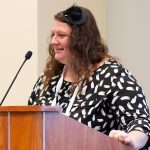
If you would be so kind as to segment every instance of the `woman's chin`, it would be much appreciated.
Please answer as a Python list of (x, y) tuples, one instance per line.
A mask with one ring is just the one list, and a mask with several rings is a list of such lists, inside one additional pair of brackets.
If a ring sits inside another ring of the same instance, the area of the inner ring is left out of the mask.
[(61, 63), (64, 64), (64, 58), (60, 57), (56, 57), (55, 55), (55, 59)]

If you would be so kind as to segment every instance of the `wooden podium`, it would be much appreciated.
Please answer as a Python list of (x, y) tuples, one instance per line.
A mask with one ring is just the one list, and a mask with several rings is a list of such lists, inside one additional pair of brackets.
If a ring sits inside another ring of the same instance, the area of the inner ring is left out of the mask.
[(42, 107), (38, 106), (2, 106), (0, 109), (0, 150), (133, 150), (133, 148), (129, 146), (123, 144), (110, 137), (99, 132), (81, 123), (80, 123), (75, 120), (60, 113), (59, 107), (52, 107), (46, 106)]

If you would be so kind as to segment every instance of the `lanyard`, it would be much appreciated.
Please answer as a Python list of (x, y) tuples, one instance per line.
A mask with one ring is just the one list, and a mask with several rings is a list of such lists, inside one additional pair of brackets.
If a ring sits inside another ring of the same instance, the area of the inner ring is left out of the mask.
[[(70, 114), (70, 111), (72, 107), (76, 97), (77, 93), (78, 93), (80, 84), (79, 83), (76, 87), (72, 96), (70, 99), (70, 101), (67, 108), (65, 113), (63, 113), (67, 116), (71, 115)], [(59, 92), (63, 83), (63, 77), (64, 79), (63, 74), (64, 73), (62, 73), (60, 78), (56, 86), (56, 88), (55, 97), (51, 105), (52, 106), (56, 106), (56, 102), (58, 95)]]

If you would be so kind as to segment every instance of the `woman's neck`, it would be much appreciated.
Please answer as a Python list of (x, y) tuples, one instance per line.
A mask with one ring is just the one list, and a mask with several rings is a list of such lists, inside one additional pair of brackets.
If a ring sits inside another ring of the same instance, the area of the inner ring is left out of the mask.
[[(65, 65), (63, 70), (64, 80), (70, 82), (74, 83), (79, 81), (80, 80), (72, 69), (72, 67), (67, 65)], [(98, 68), (101, 66), (110, 59), (109, 57), (105, 57), (102, 61), (98, 63), (94, 66), (94, 65), (89, 66), (89, 70), (91, 70), (91, 75), (92, 73), (93, 72)]]
[(75, 78), (75, 74), (73, 70), (72, 71), (71, 67), (65, 65), (63, 70), (64, 80), (70, 82), (77, 82), (77, 80)]

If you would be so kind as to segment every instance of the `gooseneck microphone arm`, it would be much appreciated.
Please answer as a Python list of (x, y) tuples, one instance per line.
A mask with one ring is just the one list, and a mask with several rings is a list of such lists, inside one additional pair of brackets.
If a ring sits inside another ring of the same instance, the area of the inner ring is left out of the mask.
[(1, 101), (0, 105), (1, 107), (8, 93), (11, 88), (19, 73), (26, 61), (31, 58), (32, 54), (32, 52), (30, 51), (28, 51), (25, 56), (25, 59), (20, 67), (13, 80), (10, 85), (3, 98)]

